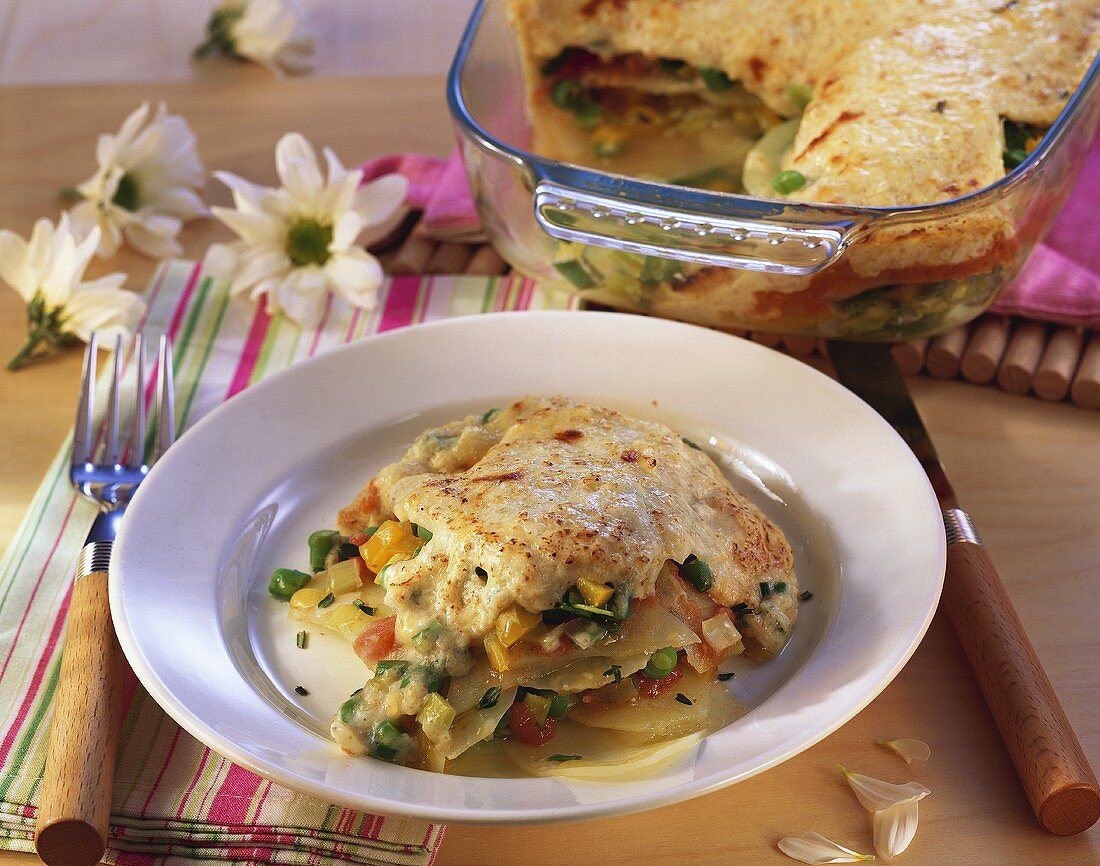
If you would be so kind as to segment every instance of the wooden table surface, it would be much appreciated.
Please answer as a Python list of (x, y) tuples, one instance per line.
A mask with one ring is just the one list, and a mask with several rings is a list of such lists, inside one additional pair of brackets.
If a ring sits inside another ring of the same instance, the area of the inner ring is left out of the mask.
[[(894, 781), (920, 780), (933, 792), (921, 805), (920, 830), (904, 864), (1100, 863), (1100, 826), (1076, 838), (1053, 838), (1038, 827), (951, 628), (938, 616), (919, 650), (891, 686), (854, 720), (810, 750), (761, 776), (693, 801), (638, 815), (573, 825), (492, 829), (450, 826), (437, 864), (602, 864), (790, 862), (773, 848), (777, 838), (813, 829), (857, 849), (871, 850), (870, 823), (834, 770), (837, 763)], [(912, 390), (965, 506), (971, 511), (1088, 755), (1100, 766), (1100, 681), (1094, 665), (1100, 654), (1100, 598), (1095, 579), (1100, 563), (1100, 421), (1094, 413), (961, 383), (916, 379)], [(0, 225), (27, 235), (36, 217), (58, 215), (57, 189), (80, 181), (91, 172), (95, 133), (111, 130), (143, 99), (161, 99), (192, 122), (207, 169), (228, 169), (267, 183), (274, 180), (272, 148), (280, 133), (295, 129), (336, 150), (347, 163), (395, 149), (447, 153), (452, 137), (439, 78), (274, 80), (257, 69), (233, 65), (228, 73), (183, 83), (0, 90)], [(16, 374), (0, 371), (0, 549), (5, 548), (71, 421), (81, 352), (76, 351)], [(22, 303), (4, 287), (0, 291), (0, 360), (13, 355), (23, 336)], [(875, 739), (917, 736), (932, 745), (931, 761), (909, 767), (873, 743)], [(126, 250), (101, 270), (125, 270), (135, 288), (145, 283), (155, 264)], [(210, 240), (227, 236), (216, 225), (201, 221), (184, 230), (187, 253), (197, 258)], [(2, 866), (37, 862), (28, 855), (0, 854)], [(207, 199), (219, 203), (229, 199), (214, 181)]]

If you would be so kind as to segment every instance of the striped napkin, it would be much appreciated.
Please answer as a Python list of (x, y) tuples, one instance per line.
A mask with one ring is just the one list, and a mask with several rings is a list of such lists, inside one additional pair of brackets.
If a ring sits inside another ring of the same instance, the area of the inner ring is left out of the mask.
[[(431, 864), (442, 840), (443, 826), (356, 812), (327, 804), (268, 782), (205, 748), (171, 721), (129, 673), (115, 785), (107, 862), (126, 866), (195, 866), (199, 864), (321, 864), (332, 858), (355, 864)], [(532, 282), (516, 277), (397, 277), (385, 283), (376, 309), (366, 313), (330, 297), (319, 327), (307, 331), (240, 298), (230, 298), (225, 284), (203, 276), (197, 264), (174, 262), (162, 266), (147, 290), (148, 311), (142, 326), (150, 346), (163, 331), (174, 338), (178, 425), (182, 431), (217, 405), (267, 375), (336, 346), (380, 332), (446, 317), (504, 310), (570, 308), (576, 300), (542, 293)], [(96, 509), (75, 495), (67, 482), (68, 441), (55, 457), (0, 568), (0, 849), (31, 851), (37, 795), (43, 770), (73, 570)]]

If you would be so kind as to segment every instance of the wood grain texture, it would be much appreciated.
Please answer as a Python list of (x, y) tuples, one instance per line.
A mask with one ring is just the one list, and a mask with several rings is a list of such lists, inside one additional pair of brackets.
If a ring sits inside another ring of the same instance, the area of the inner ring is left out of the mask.
[(93, 866), (106, 850), (114, 769), (121, 722), (122, 655), (112, 626), (108, 597), (108, 574), (101, 571), (76, 581), (71, 596), (63, 656), (54, 701), (47, 762), (41, 790), (36, 829), (36, 848), (48, 866)]
[(947, 571), (941, 605), (950, 618), (1021, 779), (1037, 818), (1052, 833), (1068, 836), (1086, 831), (1100, 818), (1100, 787), (1085, 755), (984, 546), (959, 541), (948, 547)]

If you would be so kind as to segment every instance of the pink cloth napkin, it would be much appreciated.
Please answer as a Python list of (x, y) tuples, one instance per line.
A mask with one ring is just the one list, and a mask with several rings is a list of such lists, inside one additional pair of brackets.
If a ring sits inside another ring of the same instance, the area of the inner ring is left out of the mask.
[[(1091, 151), (1077, 185), (1044, 242), (1035, 249), (1014, 282), (1006, 288), (992, 309), (997, 312), (1064, 324), (1100, 328), (1100, 139)], [(446, 160), (418, 154), (394, 154), (371, 160), (363, 165), (365, 181), (390, 172), (402, 173), (410, 182), (409, 205), (423, 211), (422, 230), (440, 240), (474, 241), (484, 239), (458, 149)]]

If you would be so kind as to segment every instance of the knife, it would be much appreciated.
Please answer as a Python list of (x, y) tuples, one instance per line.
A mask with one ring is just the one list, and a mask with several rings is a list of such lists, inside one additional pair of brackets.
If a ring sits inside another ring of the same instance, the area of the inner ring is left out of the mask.
[(968, 513), (962, 509), (887, 344), (829, 341), (828, 352), (839, 381), (882, 415), (912, 450), (927, 474), (942, 510), (947, 540), (947, 566), (941, 604), (953, 625), (1040, 824), (1053, 834), (1068, 835), (1084, 832), (1100, 818), (1100, 787), (992, 562)]

